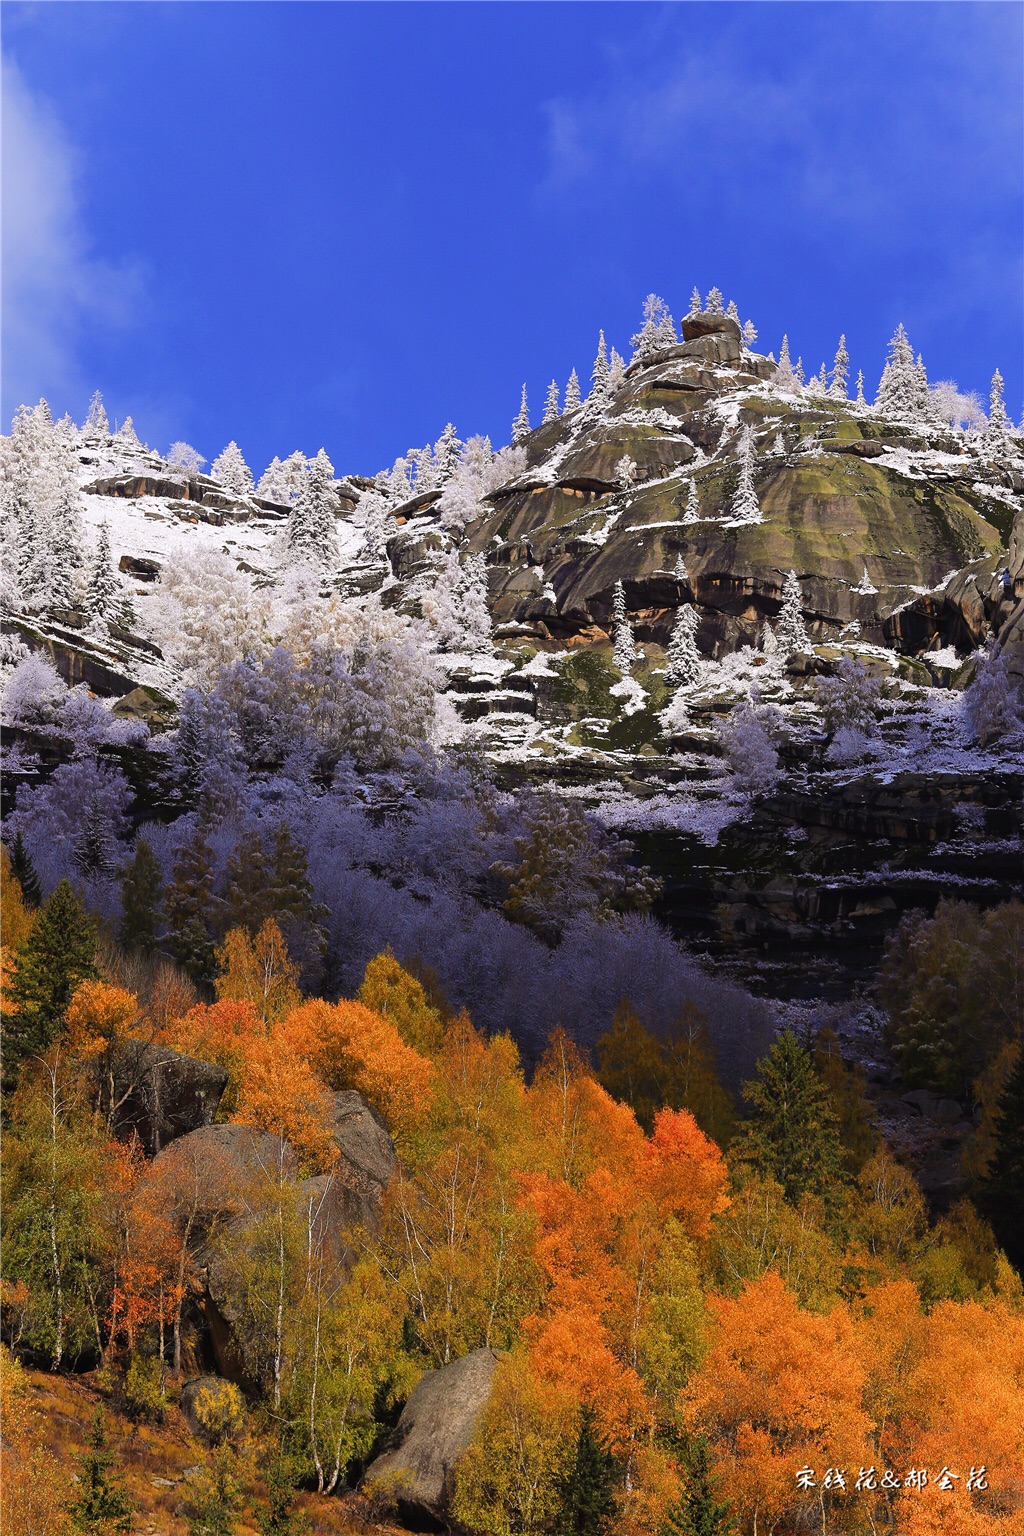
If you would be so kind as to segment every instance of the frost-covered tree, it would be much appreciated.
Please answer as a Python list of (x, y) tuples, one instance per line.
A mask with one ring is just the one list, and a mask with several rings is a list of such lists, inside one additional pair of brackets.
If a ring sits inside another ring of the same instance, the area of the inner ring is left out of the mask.
[(439, 557), (428, 578), (418, 584), (422, 614), (429, 627), (434, 645), (442, 652), (486, 653), (492, 649), (492, 628), (487, 599), (487, 581), (486, 564), (483, 555), (471, 555), (461, 562), (456, 551), (450, 550)]
[(857, 375), (856, 394), (855, 404), (857, 408), (862, 410), (867, 408), (867, 402), (864, 393), (864, 385), (863, 372), (859, 370)]
[(980, 745), (984, 747), (998, 741), (1006, 743), (1024, 742), (1024, 682), (1008, 670), (1006, 653), (991, 650), (979, 656), (975, 677), (963, 694), (962, 707), (967, 723)]
[(833, 676), (814, 679), (812, 685), (816, 702), (821, 711), (827, 729), (831, 735), (843, 728), (854, 729), (865, 735), (874, 734), (877, 724), (877, 716), (881, 698), (881, 683), (869, 675), (863, 664), (849, 657), (842, 657)]
[(517, 444), (524, 441), (531, 431), (527, 397), (527, 387), (525, 382), (522, 387), (521, 400), (519, 411), (513, 423), (512, 430), (513, 442)]
[(997, 445), (1004, 445), (1011, 431), (1010, 421), (1004, 404), (1004, 381), (998, 367), (991, 378), (990, 405), (986, 435), (988, 441)]
[(849, 358), (845, 341), (845, 333), (840, 338), (833, 364), (831, 379), (827, 390), (831, 398), (845, 400), (848, 396)]
[(769, 793), (779, 778), (779, 755), (773, 739), (780, 727), (780, 713), (775, 707), (763, 705), (754, 694), (741, 704), (723, 721), (716, 721), (715, 729), (724, 748), (736, 788), (743, 794), (754, 796)]
[(633, 635), (632, 627), (629, 621), (623, 584), (621, 580), (615, 583), (613, 591), (613, 610), (612, 615), (613, 637), (613, 665), (625, 676), (629, 675), (636, 659), (636, 652)]
[(699, 622), (695, 608), (689, 602), (680, 608), (674, 623), (667, 650), (665, 677), (666, 683), (673, 688), (688, 686), (700, 680), (703, 674), (704, 662), (696, 643), (696, 634)]
[(758, 336), (758, 331), (752, 320), (748, 319), (743, 323), (742, 332), (742, 337), (744, 344), (751, 349)]
[(607, 401), (608, 389), (609, 368), (607, 350), (604, 333), (602, 329), (599, 333), (599, 342), (591, 375), (592, 387), (590, 401), (599, 408)]
[(547, 424), (559, 418), (560, 414), (560, 400), (558, 382), (553, 379), (549, 385), (545, 401), (545, 406), (543, 418), (543, 423)]
[(236, 495), (245, 496), (252, 494), (254, 487), (252, 474), (236, 442), (232, 439), (211, 464), (211, 475)]
[(325, 451), (322, 447), (309, 465), (307, 476), (299, 496), (293, 505), (284, 532), (285, 558), (291, 563), (306, 563), (326, 570), (332, 568), (336, 557), (335, 528), (336, 497), (333, 488), (334, 469)]
[(91, 399), (85, 423), (83, 425), (83, 433), (90, 436), (107, 436), (110, 429), (100, 390), (96, 390)]
[(774, 381), (778, 388), (789, 393), (799, 393), (799, 384), (791, 360), (788, 339), (788, 335), (784, 335), (781, 344), (779, 360), (774, 377)]
[(686, 501), (682, 521), (686, 524), (692, 524), (698, 522), (700, 518), (700, 507), (695, 478), (691, 477), (689, 481)]
[(2, 711), (4, 721), (37, 725), (51, 724), (57, 720), (68, 697), (68, 687), (48, 658), (39, 653), (32, 652), (21, 658), (5, 681), (2, 698)]
[(752, 430), (747, 425), (741, 436), (738, 453), (739, 461), (739, 480), (731, 502), (732, 521), (746, 523), (760, 523), (763, 519), (754, 484), (753, 472), (754, 462), (754, 448)]
[(782, 606), (775, 630), (780, 653), (787, 656), (795, 652), (806, 650), (810, 643), (803, 617), (802, 598), (801, 590), (794, 570), (790, 570), (784, 580)]
[(741, 324), (738, 308), (734, 300), (730, 300), (726, 310), (726, 315), (735, 321), (738, 326)]
[(186, 442), (179, 440), (171, 444), (166, 455), (166, 461), (170, 466), (183, 469), (189, 474), (199, 473), (207, 461), (194, 447)]
[(802, 389), (805, 381), (805, 375), (801, 356), (798, 356), (796, 363), (793, 367), (793, 373), (798, 389)]
[(141, 450), (143, 446), (135, 429), (132, 417), (128, 415), (114, 434), (114, 441), (121, 447), (129, 451)]
[(567, 415), (581, 405), (581, 394), (579, 381), (576, 369), (573, 367), (566, 386), (564, 400), (563, 414)]
[(666, 345), (671, 345), (676, 339), (675, 327), (667, 305), (658, 295), (651, 293), (644, 300), (642, 328), (631, 338), (631, 344), (634, 349), (634, 357), (644, 360)]
[(361, 495), (357, 508), (357, 518), (361, 522), (363, 533), (363, 551), (366, 558), (373, 563), (383, 563), (387, 557), (387, 542), (394, 534), (397, 528), (388, 498), (381, 490), (376, 488)]
[(628, 490), (636, 482), (638, 467), (636, 461), (626, 453), (619, 460), (616, 465), (616, 479), (621, 489)]
[(506, 447), (494, 454), (487, 436), (473, 436), (464, 445), (456, 471), (446, 486), (437, 506), (444, 527), (460, 531), (469, 522), (481, 515), (483, 500), (493, 491), (522, 473), (526, 466), (526, 449), (521, 446)]
[(715, 286), (709, 292), (705, 301), (704, 309), (706, 313), (714, 315), (722, 315), (724, 312), (724, 305), (723, 296), (720, 290)]
[(920, 403), (920, 382), (913, 351), (905, 329), (901, 321), (892, 337), (875, 400), (876, 407), (886, 414), (898, 416), (914, 416), (918, 414)]
[(256, 496), (280, 506), (288, 506), (297, 501), (305, 485), (308, 474), (308, 462), (304, 454), (297, 450), (282, 462), (276, 455), (261, 477), (256, 487)]
[(700, 292), (698, 288), (694, 286), (690, 298), (689, 315), (695, 315), (701, 313), (703, 308), (702, 300)]
[(689, 574), (682, 554), (680, 553), (677, 557), (673, 571), (673, 576), (675, 580), (681, 582), (689, 582)]
[(229, 554), (207, 547), (186, 545), (171, 549), (154, 590), (146, 602), (146, 616), (151, 632), (163, 652), (189, 684), (208, 687), (222, 667), (249, 654), (263, 655), (268, 647), (271, 618), (268, 596), (253, 586), (249, 573), (241, 571)]
[(608, 379), (608, 393), (611, 397), (621, 388), (625, 381), (625, 360), (613, 346), (611, 350)]
[(51, 547), (51, 585), (49, 597), (50, 606), (57, 608), (73, 608), (76, 600), (76, 578), (84, 563), (83, 548), (84, 538), (81, 514), (82, 499), (78, 479), (78, 433), (70, 418), (66, 416), (53, 427), (50, 444), (48, 529)]
[(84, 610), (89, 617), (95, 619), (111, 619), (123, 597), (120, 578), (114, 564), (107, 522), (100, 523), (96, 548), (90, 565)]
[(820, 397), (826, 396), (828, 392), (827, 370), (824, 361), (820, 367), (819, 373), (812, 378), (808, 386), (808, 392)]
[(435, 484), (444, 485), (452, 478), (460, 461), (460, 456), (463, 445), (453, 424), (449, 421), (434, 446), (433, 456), (435, 471)]

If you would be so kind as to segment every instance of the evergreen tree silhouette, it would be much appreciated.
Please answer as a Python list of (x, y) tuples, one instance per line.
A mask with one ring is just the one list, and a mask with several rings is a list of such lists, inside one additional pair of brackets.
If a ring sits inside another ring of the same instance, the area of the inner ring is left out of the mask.
[(161, 890), (161, 881), (159, 864), (149, 843), (141, 835), (137, 840), (134, 855), (123, 871), (121, 882), (122, 913), (119, 932), (120, 941), (125, 950), (152, 953), (156, 946)]
[(22, 897), (26, 907), (37, 908), (41, 900), (41, 890), (37, 874), (27, 850), (24, 844), (19, 830), (9, 848), (11, 874), (17, 879), (22, 891)]
[(43, 1053), (63, 1027), (69, 1001), (80, 982), (98, 976), (94, 963), (96, 936), (94, 925), (68, 881), (62, 880), (41, 910), (40, 916), (19, 955), (11, 991), (14, 1007), (6, 1012), (3, 1035), (3, 1088), (12, 1087), (22, 1060)]
[(616, 1508), (615, 1491), (619, 1481), (618, 1462), (599, 1434), (596, 1413), (592, 1405), (586, 1403), (580, 1411), (578, 1436), (573, 1462), (559, 1482), (561, 1508), (556, 1524), (556, 1536), (602, 1536), (613, 1529), (612, 1523)]
[(108, 1445), (102, 1411), (98, 1407), (86, 1440), (90, 1448), (80, 1459), (80, 1476), (81, 1496), (71, 1507), (71, 1518), (76, 1529), (91, 1536), (120, 1536), (132, 1529), (133, 1504), (121, 1477), (111, 1470), (115, 1457)]
[(759, 1063), (757, 1080), (744, 1085), (743, 1094), (754, 1108), (742, 1156), (760, 1171), (779, 1181), (788, 1199), (797, 1201), (808, 1192), (832, 1202), (844, 1177), (838, 1121), (828, 1090), (815, 1067), (811, 1053), (789, 1029), (783, 1031), (765, 1058)]

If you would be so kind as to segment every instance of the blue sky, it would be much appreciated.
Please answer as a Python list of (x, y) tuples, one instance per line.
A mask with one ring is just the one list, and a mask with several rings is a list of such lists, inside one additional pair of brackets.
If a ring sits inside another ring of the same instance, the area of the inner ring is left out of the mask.
[(446, 420), (505, 443), (524, 379), (537, 416), (549, 378), (589, 373), (600, 326), (623, 352), (651, 289), (683, 312), (693, 285), (722, 287), (776, 353), (784, 330), (810, 371), (832, 357), (840, 330), (873, 392), (890, 334), (902, 318), (932, 377), (984, 392), (998, 364), (1014, 416), (1022, 401), (1024, 171), (1023, 6), (1016, 4), (97, 4), (4, 5), (4, 413), (41, 394), (80, 420), (93, 387), (156, 448), (182, 436), (210, 458), (234, 436), (258, 473), (273, 454), (326, 447), (339, 471), (372, 472), (439, 433)]

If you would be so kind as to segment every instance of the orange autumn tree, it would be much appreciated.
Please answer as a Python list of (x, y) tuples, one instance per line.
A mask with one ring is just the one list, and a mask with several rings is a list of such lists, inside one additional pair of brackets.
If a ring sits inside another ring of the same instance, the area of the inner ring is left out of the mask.
[[(822, 1498), (842, 1515), (854, 1494), (824, 1494), (820, 1483), (826, 1467), (858, 1468), (871, 1464), (871, 1420), (863, 1405), (866, 1373), (854, 1324), (845, 1308), (837, 1307), (825, 1316), (802, 1310), (777, 1273), (772, 1271), (743, 1286), (738, 1297), (713, 1296), (708, 1299), (714, 1320), (713, 1341), (706, 1360), (681, 1393), (680, 1410), (687, 1430), (706, 1435), (742, 1530), (770, 1533), (802, 1529), (812, 1517), (816, 1528), (827, 1529)], [(797, 1487), (796, 1472), (804, 1465), (816, 1470), (817, 1487), (804, 1492)]]
[(266, 1025), (275, 1024), (300, 1004), (302, 1000), (298, 985), (299, 967), (291, 960), (280, 928), (272, 918), (266, 918), (254, 938), (246, 927), (231, 928), (215, 954), (221, 972), (214, 984), (218, 1000), (248, 1001)]

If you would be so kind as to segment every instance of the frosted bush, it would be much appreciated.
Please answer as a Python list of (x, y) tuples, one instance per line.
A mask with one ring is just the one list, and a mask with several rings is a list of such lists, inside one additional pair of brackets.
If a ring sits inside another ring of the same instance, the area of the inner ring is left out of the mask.
[(145, 606), (151, 630), (166, 657), (178, 666), (186, 683), (212, 683), (220, 667), (254, 652), (261, 654), (267, 651), (270, 607), (264, 594), (255, 589), (248, 574), (238, 570), (233, 558), (212, 549), (178, 548), (170, 553), (156, 590)]
[(962, 704), (964, 716), (973, 734), (983, 747), (997, 741), (1009, 742), (1024, 736), (1024, 683), (1008, 671), (1004, 654), (990, 654), (980, 657), (975, 678), (964, 694)]
[(877, 712), (881, 697), (881, 686), (878, 680), (870, 677), (862, 663), (844, 656), (839, 662), (835, 676), (815, 679), (812, 685), (816, 703), (821, 711), (827, 729), (831, 735), (845, 729), (852, 729), (864, 735), (873, 735), (877, 724)]
[(3, 718), (10, 722), (16, 721), (28, 724), (50, 724), (55, 722), (68, 696), (67, 686), (50, 661), (38, 653), (31, 653), (18, 662), (5, 685), (3, 693)]
[(864, 760), (871, 752), (871, 742), (869, 734), (853, 725), (843, 725), (837, 729), (826, 754), (827, 761), (837, 765), (846, 765)]
[(111, 717), (107, 709), (81, 684), (69, 692), (60, 712), (60, 725), (76, 744), (93, 746), (106, 738), (111, 721)]

